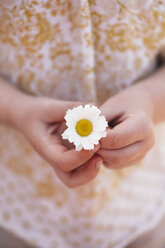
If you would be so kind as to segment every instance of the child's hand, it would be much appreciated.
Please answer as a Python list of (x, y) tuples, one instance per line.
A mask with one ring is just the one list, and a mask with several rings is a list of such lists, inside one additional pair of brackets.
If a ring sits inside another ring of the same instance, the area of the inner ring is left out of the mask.
[(77, 151), (74, 149), (69, 149), (65, 146), (64, 146), (61, 138), (61, 134), (58, 132), (58, 128), (64, 121), (64, 116), (68, 108), (72, 108), (82, 103), (72, 102), (59, 101), (52, 99), (47, 98), (29, 97), (25, 97), (21, 107), (19, 104), (19, 111), (15, 110), (14, 124), (23, 134), (26, 138), (40, 155), (53, 166), (59, 178), (69, 187), (73, 188), (87, 183), (97, 176), (99, 170), (97, 162), (101, 162), (103, 160), (97, 155), (93, 156), (98, 149), (99, 149), (99, 145), (95, 147), (95, 149), (91, 151), (84, 151), (86, 150)]
[(146, 90), (142, 85), (136, 85), (122, 92), (111, 98), (103, 104), (100, 108), (105, 116), (111, 128), (108, 129), (108, 133), (106, 137), (101, 139), (100, 143), (102, 148), (97, 152), (103, 159), (104, 163), (108, 168), (113, 169), (121, 169), (134, 164), (142, 159), (153, 145), (154, 143), (154, 139), (152, 117), (153, 108), (151, 99)]

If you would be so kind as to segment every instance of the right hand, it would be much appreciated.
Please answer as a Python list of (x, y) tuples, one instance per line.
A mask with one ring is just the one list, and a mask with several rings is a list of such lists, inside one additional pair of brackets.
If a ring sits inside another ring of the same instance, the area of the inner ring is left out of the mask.
[(25, 96), (17, 107), (18, 108), (13, 115), (12, 118), (13, 125), (20, 131), (31, 144), (41, 157), (45, 159), (48, 163), (52, 165), (55, 170), (57, 175), (65, 185), (71, 188), (86, 184), (96, 177), (99, 170), (97, 165), (102, 163), (102, 160), (100, 156), (95, 154), (98, 149), (99, 149), (99, 145), (95, 146), (94, 150), (88, 151), (85, 150), (77, 151), (73, 148), (69, 150), (64, 144), (61, 137), (61, 131), (58, 131), (60, 126), (64, 123), (64, 117), (67, 109), (83, 104), (78, 102), (61, 101), (49, 98), (43, 97), (37, 97)]

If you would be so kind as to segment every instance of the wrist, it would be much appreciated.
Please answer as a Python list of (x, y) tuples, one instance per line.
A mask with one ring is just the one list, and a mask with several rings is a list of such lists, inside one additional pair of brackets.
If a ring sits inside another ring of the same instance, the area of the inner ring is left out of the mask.
[(149, 90), (148, 89), (147, 85), (143, 81), (138, 83), (134, 86), (135, 88), (135, 92), (138, 97), (139, 97), (139, 101), (141, 108), (145, 113), (152, 121), (153, 123), (154, 117), (154, 105), (152, 97)]
[[(16, 98), (13, 105), (9, 107), (9, 123), (12, 127), (16, 129), (21, 130), (24, 125), (28, 122), (29, 118), (29, 109), (34, 107), (33, 102), (34, 98), (34, 97), (27, 95), (23, 93), (22, 93), (17, 96), (17, 100)], [(33, 107), (31, 107), (32, 105)]]
[(152, 75), (144, 80), (143, 83), (144, 90), (147, 92), (149, 97), (150, 97), (152, 104), (153, 111), (152, 118), (154, 123), (156, 124), (165, 121), (165, 113), (164, 109), (165, 103), (165, 66), (163, 66)]
[(145, 115), (146, 116), (153, 122), (153, 118), (154, 108), (152, 98), (146, 86), (143, 81), (141, 81), (136, 84), (132, 85), (133, 86), (126, 88), (123, 92), (119, 93), (121, 94), (120, 102), (122, 102), (124, 103), (124, 107), (128, 109), (130, 113), (140, 113)]

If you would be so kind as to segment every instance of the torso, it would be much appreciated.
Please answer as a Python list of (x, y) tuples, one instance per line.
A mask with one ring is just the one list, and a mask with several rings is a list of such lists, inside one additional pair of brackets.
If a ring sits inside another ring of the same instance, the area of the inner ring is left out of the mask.
[(94, 0), (69, 1), (59, 0), (42, 1), (0, 0), (0, 72), (8, 77), (10, 81), (22, 89), (30, 93), (40, 95), (45, 95), (61, 99), (71, 100), (89, 100), (102, 102), (109, 97), (124, 88), (129, 86), (139, 78), (153, 69), (156, 56), (165, 44), (165, 1), (153, 1), (149, 0), (145, 1), (137, 0), (132, 2), (131, 0), (102, 0), (104, 1)]

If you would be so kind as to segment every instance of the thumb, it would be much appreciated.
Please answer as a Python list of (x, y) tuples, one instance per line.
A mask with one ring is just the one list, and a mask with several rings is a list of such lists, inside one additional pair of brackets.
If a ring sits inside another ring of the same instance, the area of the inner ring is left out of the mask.
[(46, 112), (47, 121), (54, 122), (62, 122), (64, 121), (64, 117), (68, 109), (71, 109), (80, 105), (85, 106), (83, 105), (90, 104), (92, 103), (83, 102), (73, 101), (67, 101), (53, 100), (48, 104), (47, 105), (45, 110)]
[(124, 110), (122, 108), (121, 104), (116, 103), (115, 100), (115, 98), (114, 100), (112, 96), (112, 99), (108, 99), (105, 103), (100, 106), (101, 114), (105, 116), (107, 121), (109, 122), (114, 121), (112, 122), (117, 121), (122, 118), (124, 114)]
[(130, 115), (118, 124), (112, 129), (108, 129), (107, 136), (104, 138), (103, 138), (100, 140), (101, 148), (108, 149), (119, 149), (125, 147), (143, 139), (145, 136), (146, 130), (143, 126), (143, 122), (144, 123), (140, 118), (133, 116)]

